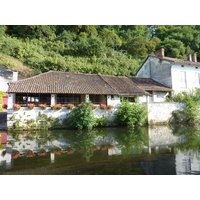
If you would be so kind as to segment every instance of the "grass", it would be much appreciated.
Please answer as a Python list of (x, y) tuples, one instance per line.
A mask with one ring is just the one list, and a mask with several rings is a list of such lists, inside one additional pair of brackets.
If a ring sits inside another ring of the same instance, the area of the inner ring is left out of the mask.
[(8, 56), (4, 54), (0, 53), (0, 66), (4, 67), (10, 71), (18, 71), (21, 76), (28, 77), (35, 75), (35, 74), (34, 70), (27, 66), (17, 59), (14, 58), (10, 56)]

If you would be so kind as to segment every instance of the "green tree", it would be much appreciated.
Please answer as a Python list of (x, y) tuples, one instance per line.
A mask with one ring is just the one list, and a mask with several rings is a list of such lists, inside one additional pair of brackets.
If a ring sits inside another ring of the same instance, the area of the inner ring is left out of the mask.
[(81, 106), (75, 107), (71, 112), (70, 118), (70, 122), (71, 126), (75, 128), (81, 130), (79, 129), (84, 129), (84, 128), (88, 129), (92, 129), (95, 125), (96, 124), (96, 120), (95, 120), (93, 111), (91, 107), (91, 102), (87, 101), (89, 102), (83, 102)]
[(136, 125), (142, 124), (146, 122), (147, 116), (147, 111), (146, 107), (139, 103), (136, 103), (132, 104), (129, 102), (125, 100), (124, 99), (120, 106), (118, 111), (114, 114), (116, 115), (116, 120), (117, 124), (124, 126), (133, 127)]
[(113, 31), (115, 30), (110, 30), (106, 28), (105, 28), (100, 32), (100, 36), (104, 42), (105, 42), (108, 47), (117, 48), (115, 47), (120, 47), (122, 45), (122, 41), (118, 35)]
[(166, 55), (169, 57), (182, 58), (186, 58), (185, 51), (185, 47), (183, 43), (184, 42), (182, 42), (178, 40), (167, 38), (166, 37), (162, 43), (161, 47), (165, 49)]

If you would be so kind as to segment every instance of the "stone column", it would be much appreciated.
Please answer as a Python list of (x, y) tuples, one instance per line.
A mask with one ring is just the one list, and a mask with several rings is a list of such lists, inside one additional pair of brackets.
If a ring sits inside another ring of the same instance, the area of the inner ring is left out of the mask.
[(56, 94), (51, 94), (51, 105), (55, 105), (57, 103), (56, 100)]
[(14, 93), (10, 93), (9, 95), (8, 93), (8, 109), (11, 109), (15, 103), (15, 94)]
[(88, 101), (89, 101), (89, 95), (87, 95), (89, 94), (85, 95), (85, 100)]

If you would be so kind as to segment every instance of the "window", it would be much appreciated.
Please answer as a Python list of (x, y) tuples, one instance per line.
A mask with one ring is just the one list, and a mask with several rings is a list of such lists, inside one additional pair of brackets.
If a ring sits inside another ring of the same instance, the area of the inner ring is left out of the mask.
[(77, 104), (81, 102), (81, 95), (75, 94), (57, 94), (57, 103), (63, 104), (66, 103), (77, 103)]
[(195, 85), (196, 87), (200, 87), (200, 73), (195, 73)]
[(99, 103), (100, 101), (100, 95), (89, 95), (89, 98), (91, 102), (95, 103)]
[(122, 99), (128, 100), (128, 101), (133, 103), (134, 101), (135, 103), (135, 97), (122, 97), (121, 100), (122, 102)]
[(186, 88), (187, 87), (186, 76), (186, 72), (185, 71), (181, 71), (180, 73), (180, 77), (181, 87)]
[(22, 106), (27, 106), (27, 103), (33, 103), (37, 105), (41, 104), (42, 103), (46, 103), (44, 104), (50, 105), (50, 94), (16, 94), (16, 103), (18, 103)]

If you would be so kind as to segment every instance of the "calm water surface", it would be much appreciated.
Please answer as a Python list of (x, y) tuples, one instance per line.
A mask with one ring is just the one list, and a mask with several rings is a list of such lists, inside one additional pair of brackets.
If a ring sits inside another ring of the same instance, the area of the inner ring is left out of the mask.
[(95, 129), (91, 131), (60, 130), (42, 131), (29, 131), (7, 132), (0, 131), (0, 174), (3, 175), (181, 175), (185, 174), (189, 175), (200, 174), (200, 127), (178, 126), (171, 127), (167, 126), (155, 126), (151, 127), (139, 127), (134, 129), (122, 128), (109, 128)]

